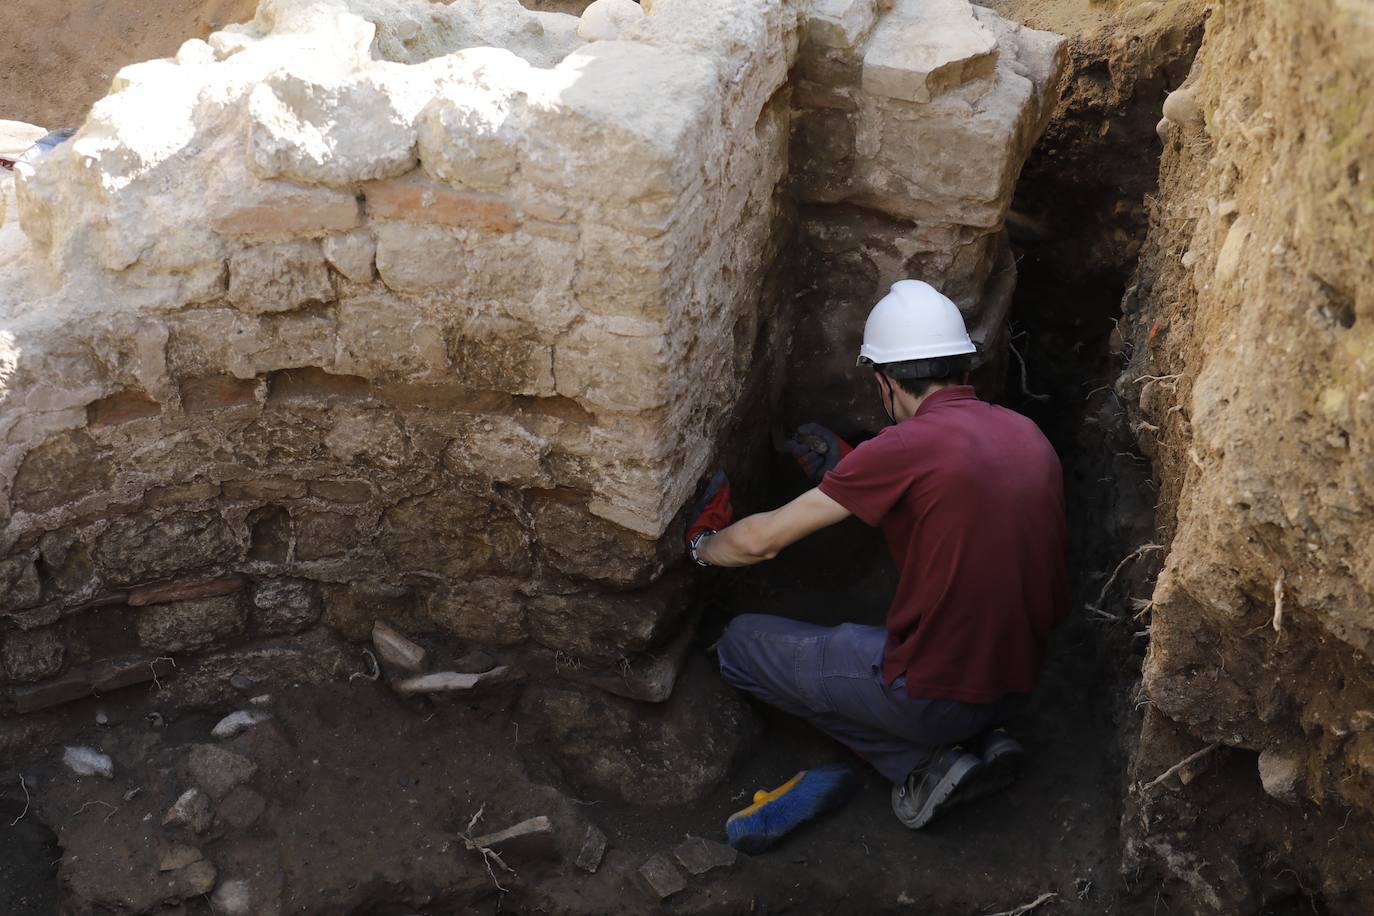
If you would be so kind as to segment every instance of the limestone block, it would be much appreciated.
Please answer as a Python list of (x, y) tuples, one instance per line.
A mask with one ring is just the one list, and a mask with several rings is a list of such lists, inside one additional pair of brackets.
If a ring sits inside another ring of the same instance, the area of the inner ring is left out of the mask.
[(818, 0), (810, 9), (806, 23), (806, 39), (816, 46), (853, 51), (860, 48), (870, 33), (877, 19), (877, 0)]
[(311, 561), (342, 557), (349, 553), (356, 543), (359, 535), (356, 517), (335, 512), (304, 511), (295, 516), (296, 534), (295, 554), (299, 560)]
[(577, 252), (578, 267), (573, 286), (579, 305), (588, 312), (603, 315), (623, 315), (655, 319), (667, 318), (669, 273), (676, 253), (675, 239), (668, 236), (646, 239), (604, 226), (588, 224), (582, 227)]
[(579, 18), (577, 29), (578, 36), (588, 41), (609, 41), (619, 39), (623, 32), (645, 16), (644, 10), (633, 0), (594, 0), (583, 12)]
[(554, 393), (553, 348), (539, 340), (524, 323), (501, 318), (497, 315), (477, 315), (455, 332), (449, 343), (449, 357), (454, 376), (470, 388), (536, 396), (547, 396)]
[(418, 172), (401, 177), (367, 184), (364, 189), (369, 215), (374, 219), (399, 221), (469, 229), (497, 233), (509, 232), (517, 226), (517, 218), (510, 201), (503, 196), (458, 189), (433, 181)]
[(230, 258), (228, 298), (240, 311), (252, 314), (286, 311), (333, 300), (334, 291), (319, 243), (303, 241), (296, 241), (272, 245), (260, 245), (242, 250)]
[(500, 573), (519, 576), (528, 570), (530, 562), (528, 535), (511, 508), (485, 494), (454, 488), (402, 500), (383, 514), (381, 546), (386, 555), (401, 568), (426, 571), (451, 576)]
[(865, 50), (863, 61), (863, 89), (868, 94), (925, 103), (948, 90), (992, 73), (997, 61), (997, 42), (992, 32), (977, 20), (969, 0), (898, 0), (893, 9), (880, 19)]
[(187, 760), (187, 769), (191, 782), (214, 799), (221, 799), (236, 787), (248, 781), (257, 773), (258, 767), (251, 759), (221, 746), (206, 744), (198, 744), (191, 747)]
[(415, 378), (447, 376), (449, 367), (444, 329), (435, 319), (390, 298), (364, 296), (343, 300), (337, 308), (336, 355), (334, 366), (338, 371), (374, 378), (396, 375)]
[(114, 476), (101, 448), (84, 430), (73, 430), (54, 437), (28, 452), (20, 463), (11, 492), (11, 498), (16, 508), (33, 512), (42, 512), (106, 489)]
[(374, 276), (376, 245), (375, 240), (369, 231), (362, 230), (341, 235), (331, 235), (323, 241), (323, 252), (328, 263), (350, 280), (360, 283), (370, 282)]
[(31, 683), (56, 674), (60, 671), (65, 657), (66, 647), (57, 628), (48, 628), (33, 630), (13, 630), (4, 637), (3, 646), (0, 651), (4, 674), (10, 681), (20, 683)]
[(373, 227), (376, 238), (376, 267), (382, 282), (390, 289), (403, 292), (423, 292), (435, 289), (454, 289), (466, 279), (466, 250), (462, 240), (447, 228), (405, 223), (382, 223)]
[(210, 567), (236, 558), (240, 549), (226, 523), (219, 516), (207, 513), (185, 513), (159, 519), (124, 517), (113, 520), (96, 541), (94, 556), (96, 566), (109, 581), (120, 584), (134, 584), (157, 579), (175, 571)]
[(318, 187), (304, 187), (277, 182), (258, 182), (247, 192), (212, 201), (209, 214), (210, 225), (217, 233), (244, 236), (317, 235), (354, 229), (361, 224), (361, 212), (355, 194)]
[(369, 581), (356, 581), (349, 584), (327, 584), (322, 588), (324, 600), (324, 622), (350, 640), (368, 641), (376, 619), (385, 619), (408, 629), (417, 629), (421, 619), (419, 599), (413, 589)]
[(495, 480), (527, 487), (547, 487), (553, 482), (544, 464), (551, 447), (547, 440), (532, 433), (514, 417), (479, 414), (456, 417), (453, 439), (444, 452), (444, 465), (457, 476)]
[(42, 597), (42, 585), (33, 559), (26, 556), (16, 556), (0, 561), (0, 610), (11, 611), (31, 607), (39, 603)]
[(633, 412), (662, 406), (668, 402), (667, 370), (669, 341), (659, 326), (645, 322), (589, 320), (574, 327), (556, 346), (554, 363), (556, 390), (558, 394), (607, 410)]
[(410, 76), (405, 67), (381, 62), (337, 82), (322, 82), (289, 72), (277, 72), (253, 88), (248, 98), (250, 167), (261, 177), (340, 185), (403, 174), (416, 164), (417, 120), (434, 91), (434, 82), (420, 74)]
[(245, 616), (237, 594), (150, 606), (138, 611), (137, 626), (140, 644), (149, 651), (167, 653), (200, 651), (237, 635), (243, 631)]
[(308, 580), (289, 578), (270, 578), (256, 581), (253, 588), (250, 611), (252, 622), (258, 632), (267, 635), (275, 635), (300, 632), (310, 627), (319, 619), (321, 612), (321, 600), (317, 586)]
[(524, 598), (517, 589), (517, 581), (481, 578), (449, 583), (433, 592), (427, 599), (426, 615), (435, 626), (459, 638), (490, 646), (500, 646), (523, 642), (528, 636)]
[(600, 202), (609, 211), (625, 208), (641, 218), (660, 217), (672, 209), (674, 198), (694, 182), (708, 154), (704, 145), (713, 137), (708, 123), (718, 118), (715, 70), (707, 59), (673, 49), (651, 47), (635, 42), (595, 42), (576, 51), (529, 88), (525, 153), (520, 174), (540, 187), (563, 190)]
[(1299, 754), (1287, 753), (1275, 748), (1267, 748), (1258, 755), (1258, 766), (1261, 783), (1265, 793), (1272, 797), (1289, 804), (1298, 802), (1302, 779), (1303, 759)]
[(617, 659), (643, 651), (666, 640), (680, 621), (685, 608), (686, 584), (681, 576), (669, 575), (647, 589), (627, 592), (602, 592), (535, 595), (529, 599), (528, 607), (530, 632), (533, 639), (546, 647), (580, 657)]
[[(645, 585), (661, 572), (665, 565), (664, 551), (657, 538), (648, 537), (590, 514), (573, 494), (556, 493), (537, 501), (530, 509), (534, 522), (534, 534), (543, 551), (544, 560), (564, 575), (587, 580), (602, 581), (622, 586)], [(606, 564), (605, 557), (616, 557), (616, 563)]]
[(476, 191), (505, 191), (517, 166), (521, 134), (522, 84), (527, 78), (528, 65), (508, 51), (494, 48), (471, 48), (453, 56), (454, 74), (440, 84), (438, 91), (421, 116), (419, 124), (419, 153), (424, 170), (437, 179)]

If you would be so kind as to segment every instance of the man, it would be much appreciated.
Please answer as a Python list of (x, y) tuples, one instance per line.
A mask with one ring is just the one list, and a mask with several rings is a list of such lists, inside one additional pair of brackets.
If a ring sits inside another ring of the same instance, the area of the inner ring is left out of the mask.
[[(855, 751), (893, 782), (892, 807), (903, 824), (917, 830), (954, 805), (1009, 784), (1024, 754), (1020, 744), (996, 727), (1036, 684), (1049, 632), (1067, 611), (1066, 536), (1061, 466), (1050, 444), (1028, 418), (978, 399), (966, 381), (974, 348), (955, 304), (926, 283), (903, 279), (875, 306), (867, 319), (859, 362), (872, 367), (879, 396), (893, 425), (851, 450), (824, 428), (809, 427), (817, 445), (792, 445), (802, 465), (822, 475), (818, 486), (779, 509), (731, 522), (728, 482), (718, 475), (687, 535), (693, 560), (706, 566), (748, 566), (771, 558), (791, 543), (853, 515), (882, 531), (900, 576), (883, 627), (849, 624), (828, 628), (749, 613), (732, 620), (718, 644), (721, 673), (733, 685), (809, 721)], [(753, 813), (787, 794), (781, 790), (759, 794)], [(774, 822), (767, 843), (783, 831)]]

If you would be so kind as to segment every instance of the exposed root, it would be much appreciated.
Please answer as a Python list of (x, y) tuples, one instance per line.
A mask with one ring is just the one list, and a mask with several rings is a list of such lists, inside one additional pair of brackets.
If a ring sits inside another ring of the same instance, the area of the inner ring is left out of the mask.
[(1008, 347), (1017, 360), (1020, 370), (1020, 381), (1023, 394), (1028, 398), (1039, 401), (1047, 401), (1051, 399), (1049, 395), (1041, 394), (1037, 394), (1030, 391), (1028, 386), (1027, 367), (1024, 359), (1015, 346), (1014, 343), (1008, 342)]
[(1014, 908), (1010, 910), (1000, 911), (996, 913), (988, 914), (986, 916), (1022, 916), (1035, 910), (1044, 904), (1060, 896), (1053, 892), (1048, 892), (1041, 895), (1037, 898), (1029, 903)]
[(103, 806), (110, 809), (108, 813), (103, 820), (107, 822), (119, 809), (118, 807), (102, 801), (96, 800), (85, 802), (72, 816), (74, 817), (79, 816), (92, 806), (97, 805)]
[(24, 792), (25, 800), (24, 808), (20, 815), (11, 822), (11, 827), (17, 825), (26, 815), (30, 806), (30, 796), (23, 776), (21, 773), (19, 777), (21, 788)]
[(497, 852), (489, 847), (478, 844), (471, 839), (471, 833), (480, 821), (484, 813), (486, 803), (483, 803), (469, 821), (465, 830), (459, 834), (468, 849), (479, 852), (483, 857), (483, 862), (496, 889), (504, 895), (510, 891), (500, 883), (492, 866), (493, 861), (505, 872), (514, 877), (518, 877), (514, 869), (507, 865)]
[(1275, 582), (1273, 591), (1274, 595), (1274, 611), (1272, 621), (1273, 630), (1277, 633), (1281, 631), (1284, 617), (1284, 597), (1285, 573), (1282, 569)]
[(362, 671), (357, 671), (350, 674), (348, 679), (350, 683), (357, 678), (362, 677), (374, 682), (380, 678), (381, 672), (379, 664), (375, 656), (371, 650), (365, 648), (361, 650), (366, 656), (370, 663), (372, 669), (370, 673)]
[(1096, 602), (1087, 606), (1088, 610), (1092, 611), (1094, 615), (1103, 619), (1118, 620), (1121, 618), (1104, 610), (1104, 605), (1112, 588), (1125, 567), (1148, 552), (1163, 550), (1163, 545), (1155, 544), (1144, 544), (1118, 563), (1102, 589)]
[(1161, 784), (1169, 778), (1177, 774), (1187, 766), (1197, 760), (1214, 752), (1221, 746), (1220, 742), (1214, 742), (1206, 747), (1189, 755), (1172, 766), (1150, 782), (1141, 787), (1143, 791), (1147, 791)]

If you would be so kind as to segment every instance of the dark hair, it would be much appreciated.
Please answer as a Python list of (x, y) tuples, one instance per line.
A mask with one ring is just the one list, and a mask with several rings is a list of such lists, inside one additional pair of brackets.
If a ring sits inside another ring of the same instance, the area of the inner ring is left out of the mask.
[(906, 392), (915, 397), (924, 396), (934, 384), (960, 384), (971, 367), (971, 358), (967, 355), (932, 358), (875, 366)]

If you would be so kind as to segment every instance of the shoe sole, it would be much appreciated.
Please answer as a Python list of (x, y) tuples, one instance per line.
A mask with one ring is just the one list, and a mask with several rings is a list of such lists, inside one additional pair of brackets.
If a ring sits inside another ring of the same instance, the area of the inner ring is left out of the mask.
[(937, 784), (920, 810), (910, 820), (897, 813), (898, 820), (912, 830), (923, 828), (937, 817), (964, 800), (961, 790), (965, 789), (968, 783), (976, 779), (983, 767), (983, 763), (975, 758), (967, 762), (959, 761)]

